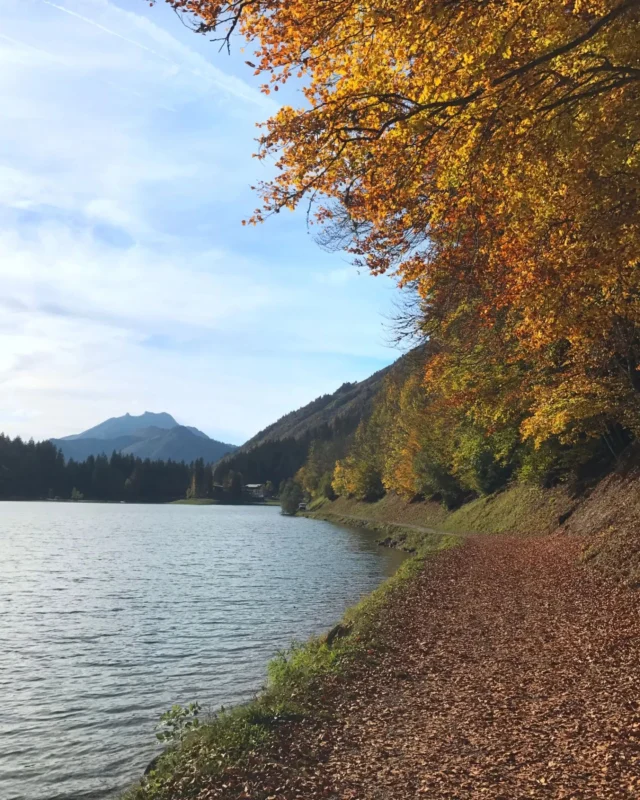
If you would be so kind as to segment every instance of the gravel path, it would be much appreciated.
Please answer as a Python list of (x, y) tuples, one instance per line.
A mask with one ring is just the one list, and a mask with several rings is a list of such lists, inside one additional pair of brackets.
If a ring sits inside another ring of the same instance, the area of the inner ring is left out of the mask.
[(463, 546), (438, 556), (384, 617), (381, 634), (388, 647), (374, 669), (362, 669), (357, 679), (324, 698), (333, 715), (330, 721), (297, 727), (272, 758), (234, 797), (309, 798), (376, 800), (493, 798), (503, 800), (526, 798), (640, 798), (640, 595), (613, 586), (577, 563), (578, 544), (565, 538), (470, 537)]

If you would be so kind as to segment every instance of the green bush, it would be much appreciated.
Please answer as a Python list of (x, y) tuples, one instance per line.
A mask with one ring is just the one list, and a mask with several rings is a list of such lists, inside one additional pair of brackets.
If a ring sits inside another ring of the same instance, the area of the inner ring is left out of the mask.
[(200, 707), (198, 703), (194, 702), (185, 707), (176, 704), (161, 716), (159, 726), (162, 730), (156, 733), (156, 737), (159, 741), (168, 742), (178, 742), (182, 741), (186, 734), (199, 727), (200, 723), (198, 717), (200, 711)]
[(300, 504), (303, 500), (303, 491), (301, 486), (294, 480), (289, 480), (285, 482), (280, 495), (280, 501), (282, 513), (286, 515), (292, 515), (296, 513)]

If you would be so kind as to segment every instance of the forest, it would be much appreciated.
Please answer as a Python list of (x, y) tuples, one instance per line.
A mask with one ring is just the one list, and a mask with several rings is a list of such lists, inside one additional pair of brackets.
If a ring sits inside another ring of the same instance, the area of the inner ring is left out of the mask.
[[(114, 452), (110, 455), (89, 456), (85, 461), (65, 460), (63, 453), (50, 441), (33, 442), (0, 434), (0, 500), (61, 500), (113, 502), (162, 503), (185, 499), (207, 500), (223, 504), (239, 504), (253, 502), (244, 489), (245, 478), (241, 472), (227, 467), (223, 472), (218, 483), (215, 479), (214, 466), (200, 458), (189, 464), (170, 460), (151, 460)], [(275, 494), (275, 487), (265, 479), (266, 489), (269, 495)], [(281, 480), (293, 475), (294, 469)]]
[(48, 499), (144, 502), (163, 502), (184, 498), (192, 483), (195, 470), (193, 466), (171, 461), (152, 461), (118, 454), (91, 456), (83, 462), (65, 461), (61, 451), (50, 442), (25, 442), (19, 437), (12, 439), (0, 433), (0, 499), (39, 500)]
[(255, 225), (286, 209), (305, 208), (325, 247), (348, 251), (355, 263), (375, 275), (392, 274), (406, 302), (397, 322), (399, 336), (421, 344), (411, 370), (388, 379), (371, 418), (360, 426), (349, 451), (331, 470), (330, 458), (312, 456), (297, 478), (311, 491), (318, 491), (318, 469), (328, 490), (371, 499), (386, 491), (439, 498), (451, 506), (474, 494), (492, 492), (514, 479), (548, 484), (562, 480), (583, 484), (609, 464), (640, 432), (640, 221), (639, 217), (640, 101), (639, 0), (557, 0), (469, 2), (465, 0), (387, 0), (377, 3), (313, 0), (167, 0), (200, 33), (229, 45), (238, 31), (255, 51), (250, 65), (269, 95), (294, 79), (302, 89), (298, 105), (283, 105), (262, 127), (258, 157), (277, 160), (276, 177), (257, 186), (262, 205), (245, 222)]

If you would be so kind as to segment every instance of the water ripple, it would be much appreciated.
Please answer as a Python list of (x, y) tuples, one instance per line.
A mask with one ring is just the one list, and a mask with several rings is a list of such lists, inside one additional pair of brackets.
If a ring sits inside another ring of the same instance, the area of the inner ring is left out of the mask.
[(395, 569), (402, 556), (376, 546), (371, 535), (317, 521), (282, 518), (275, 508), (107, 505), (34, 503), (0, 503), (0, 794), (2, 800), (104, 800), (115, 797), (138, 776), (157, 751), (153, 731), (160, 714), (173, 704), (196, 700), (210, 710), (249, 699), (263, 682), (268, 658), (295, 639), (302, 640), (329, 627), (345, 610)]

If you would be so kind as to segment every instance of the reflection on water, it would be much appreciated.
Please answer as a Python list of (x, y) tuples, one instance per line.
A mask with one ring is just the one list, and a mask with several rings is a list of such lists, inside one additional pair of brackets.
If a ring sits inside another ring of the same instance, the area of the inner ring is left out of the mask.
[(66, 800), (114, 797), (136, 777), (156, 752), (153, 731), (160, 714), (173, 704), (197, 700), (207, 709), (248, 699), (264, 680), (266, 663), (276, 650), (328, 628), (351, 605), (397, 568), (402, 554), (378, 547), (372, 534), (320, 521), (282, 517), (276, 507), (157, 506), (39, 503), (0, 503), (0, 797), (4, 800)]

